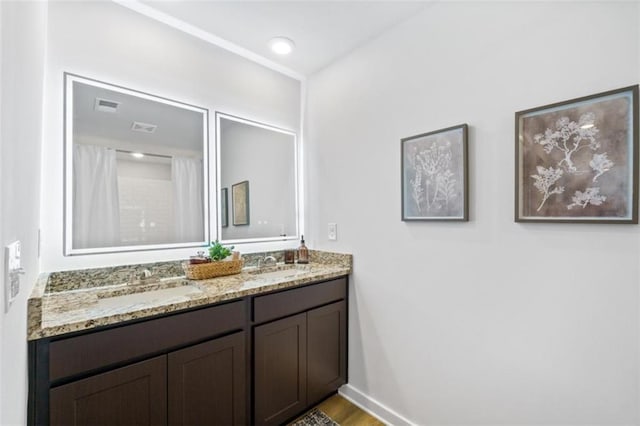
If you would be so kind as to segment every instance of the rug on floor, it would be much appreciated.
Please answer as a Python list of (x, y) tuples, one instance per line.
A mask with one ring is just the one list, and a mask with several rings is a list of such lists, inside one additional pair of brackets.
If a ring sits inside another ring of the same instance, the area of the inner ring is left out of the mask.
[(339, 426), (339, 424), (334, 421), (322, 411), (316, 408), (315, 408), (293, 423), (289, 426)]

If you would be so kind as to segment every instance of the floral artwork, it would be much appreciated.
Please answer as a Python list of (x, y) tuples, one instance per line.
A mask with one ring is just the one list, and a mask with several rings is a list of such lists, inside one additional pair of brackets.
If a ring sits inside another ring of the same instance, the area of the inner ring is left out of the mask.
[(250, 221), (249, 216), (250, 209), (249, 208), (249, 181), (244, 181), (233, 185), (232, 186), (232, 208), (233, 224), (234, 226), (249, 225)]
[(462, 125), (402, 139), (402, 220), (467, 220), (467, 196), (466, 192), (467, 160), (467, 125)]
[(634, 125), (637, 121), (637, 112), (633, 106), (637, 104), (637, 86), (516, 113), (518, 159), (516, 184), (517, 190), (516, 221), (550, 221), (637, 223), (637, 190), (634, 185), (637, 168), (637, 136), (634, 132)]

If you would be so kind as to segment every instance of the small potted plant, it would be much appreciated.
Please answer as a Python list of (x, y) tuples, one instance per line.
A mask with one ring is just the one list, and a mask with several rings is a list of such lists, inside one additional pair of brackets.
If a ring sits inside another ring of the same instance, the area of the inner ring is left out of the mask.
[(213, 261), (219, 261), (223, 260), (232, 255), (234, 246), (226, 247), (221, 244), (217, 239), (215, 242), (211, 242), (208, 249), (209, 253), (209, 258)]
[(234, 246), (225, 247), (218, 240), (211, 242), (208, 248), (209, 258), (204, 262), (193, 263), (188, 261), (183, 262), (182, 266), (188, 279), (207, 279), (222, 276), (240, 273), (243, 266), (243, 261), (240, 257), (238, 252), (232, 252)]

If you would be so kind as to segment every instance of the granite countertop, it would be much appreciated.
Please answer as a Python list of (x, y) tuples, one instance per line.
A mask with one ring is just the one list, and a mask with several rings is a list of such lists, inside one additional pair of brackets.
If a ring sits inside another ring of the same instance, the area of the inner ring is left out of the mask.
[[(312, 282), (348, 275), (351, 271), (353, 257), (349, 254), (342, 254), (310, 250), (310, 264), (304, 265), (285, 265), (281, 263), (259, 271), (255, 264), (257, 258), (266, 253), (245, 256), (245, 269), (239, 274), (204, 280), (189, 280), (185, 278), (178, 262), (169, 262), (40, 274), (28, 302), (28, 340), (32, 340), (59, 335), (182, 310), (297, 286)], [(159, 280), (151, 283), (129, 284), (126, 278), (129, 274), (149, 268)], [(267, 253), (282, 261), (281, 252)]]

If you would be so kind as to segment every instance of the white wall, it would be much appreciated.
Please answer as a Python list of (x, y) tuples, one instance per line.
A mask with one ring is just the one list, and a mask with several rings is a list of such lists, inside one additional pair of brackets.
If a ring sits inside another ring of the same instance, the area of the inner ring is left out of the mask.
[[(4, 89), (2, 59), (4, 59), (5, 49), (3, 45), (3, 41), (5, 37), (0, 27), (0, 176), (3, 176), (3, 140), (4, 142), (3, 133), (3, 104), (2, 97)], [(4, 356), (2, 351), (0, 349), (0, 383), (3, 383), (3, 373), (2, 368)], [(3, 295), (0, 295), (0, 300), (4, 301), (4, 273), (0, 278), (0, 291)], [(5, 322), (4, 316), (0, 316), (0, 337), (2, 336)], [(3, 215), (3, 204), (2, 197), (0, 197), (0, 223), (2, 223)], [(0, 258), (0, 266), (3, 270), (5, 265), (4, 254)], [(4, 241), (4, 234), (1, 224), (0, 226), (0, 242)], [(0, 23), (2, 23), (3, 16), (3, 7), (0, 2)], [(0, 420), (3, 416), (3, 408), (0, 402)], [(0, 392), (0, 398), (2, 397), (1, 390)]]
[(0, 247), (19, 239), (22, 243), (22, 265), (26, 272), (21, 278), (21, 291), (8, 312), (4, 313), (4, 271), (0, 279), (0, 331), (1, 335), (0, 372), (0, 425), (21, 425), (26, 423), (27, 381), (26, 301), (39, 272), (37, 246), (37, 237), (40, 212), (40, 182), (43, 80), (44, 75), (47, 2), (0, 2), (0, 34), (1, 46), (0, 50), (1, 78), (0, 91), (2, 95), (0, 103), (0, 194), (1, 206)]
[[(528, 108), (638, 83), (639, 69), (638, 3), (606, 2), (439, 2), (312, 77), (308, 85), (307, 148), (307, 213), (312, 247), (354, 253), (354, 265), (350, 309), (350, 385), (345, 392), (398, 424), (406, 420), (422, 425), (586, 425), (639, 425), (640, 331), (639, 286), (640, 226), (620, 225), (514, 224), (514, 112)], [(469, 223), (407, 223), (400, 221), (400, 138), (466, 122), (470, 125), (470, 192), (471, 219)], [(338, 242), (327, 242), (327, 222), (338, 222)]]
[[(2, 61), (5, 50), (3, 46), (3, 41), (5, 37), (2, 30), (0, 28), (0, 176), (3, 176), (3, 167), (2, 163), (3, 153), (3, 120), (3, 104), (2, 97), (4, 84), (3, 79)], [(3, 372), (1, 368), (4, 356), (2, 351), (0, 349), (0, 383), (3, 383)], [(0, 197), (0, 224), (2, 223), (3, 215), (3, 206), (2, 197)], [(4, 293), (4, 273), (0, 278), (0, 292)], [(1, 337), (4, 327), (4, 316), (0, 316), (0, 335)], [(3, 15), (3, 8), (0, 2), (0, 23), (2, 23)], [(4, 233), (0, 225), (0, 242), (5, 240), (3, 239)], [(4, 255), (2, 255), (2, 259), (0, 259), (0, 267), (4, 270)], [(3, 408), (0, 402), (0, 419), (2, 419), (3, 413)], [(3, 300), (4, 296), (0, 296), (0, 300)], [(3, 396), (0, 392), (0, 398)]]
[(42, 208), (47, 213), (42, 222), (42, 269), (47, 271), (185, 258), (195, 253), (195, 249), (171, 250), (117, 254), (63, 257), (62, 253), (63, 217), (63, 142), (62, 138), (63, 114), (63, 72), (69, 72), (192, 104), (209, 108), (209, 136), (212, 148), (215, 137), (215, 110), (287, 128), (298, 129), (300, 125), (300, 85), (298, 81), (268, 69), (110, 2), (53, 2), (49, 5), (48, 58), (45, 85), (45, 136), (43, 148), (44, 163), (42, 172), (44, 185)]

